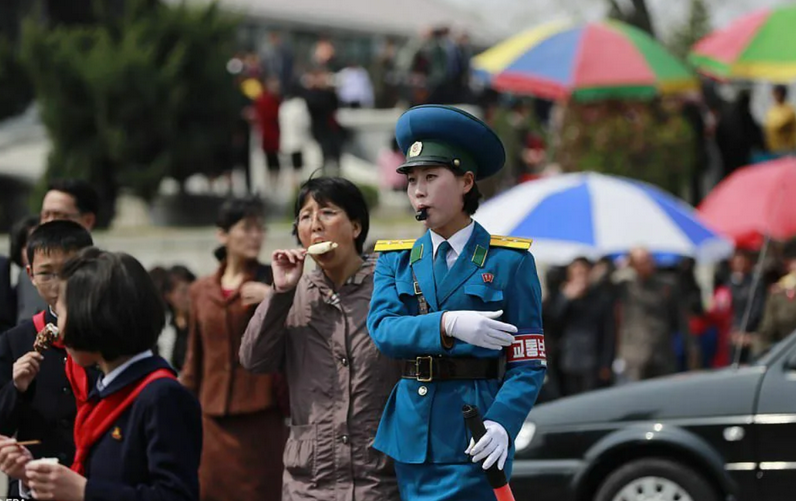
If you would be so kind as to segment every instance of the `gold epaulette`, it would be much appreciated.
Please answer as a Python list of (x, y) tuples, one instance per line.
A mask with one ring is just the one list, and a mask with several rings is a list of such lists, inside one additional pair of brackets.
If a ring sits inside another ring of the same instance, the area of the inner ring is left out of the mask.
[(532, 239), (527, 239), (494, 235), (492, 235), (490, 241), (490, 247), (497, 247), (508, 248), (526, 251), (530, 249), (532, 243)]
[(415, 241), (414, 239), (410, 239), (406, 240), (377, 240), (374, 251), (377, 252), (383, 252), (405, 250), (410, 250), (413, 248)]

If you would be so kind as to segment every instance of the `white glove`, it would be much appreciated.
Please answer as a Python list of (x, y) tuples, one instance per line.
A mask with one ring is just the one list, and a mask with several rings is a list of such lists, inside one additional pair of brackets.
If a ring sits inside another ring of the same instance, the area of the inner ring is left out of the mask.
[(486, 458), (482, 466), (485, 471), (497, 462), (498, 469), (503, 470), (507, 458), (509, 446), (509, 438), (507, 432), (501, 425), (496, 422), (487, 420), (483, 422), (486, 429), (486, 434), (479, 440), (476, 445), (472, 438), (470, 444), (465, 453), (473, 456), (472, 462), (476, 463)]
[(466, 311), (449, 311), (444, 313), (443, 319), (446, 335), (455, 338), (472, 345), (493, 350), (500, 350), (504, 347), (510, 346), (514, 340), (513, 333), (517, 333), (517, 328), (513, 325), (494, 320), (502, 316), (503, 310), (492, 312)]

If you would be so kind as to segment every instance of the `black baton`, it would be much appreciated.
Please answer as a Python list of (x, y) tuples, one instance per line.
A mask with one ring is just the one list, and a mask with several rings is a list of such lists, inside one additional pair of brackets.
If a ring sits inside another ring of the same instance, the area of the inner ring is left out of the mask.
[[(507, 481), (505, 473), (498, 468), (497, 461), (485, 472), (488, 481), (493, 490), (498, 501), (514, 501), (513, 495)], [(474, 445), (487, 433), (484, 424), (477, 407), (469, 405), (464, 405), (462, 411), (465, 422), (473, 437)]]

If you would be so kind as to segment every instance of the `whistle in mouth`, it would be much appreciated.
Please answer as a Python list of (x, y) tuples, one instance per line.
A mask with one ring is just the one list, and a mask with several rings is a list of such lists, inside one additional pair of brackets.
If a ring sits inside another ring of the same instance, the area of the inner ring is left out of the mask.
[(428, 217), (427, 212), (427, 208), (423, 208), (416, 212), (415, 217), (417, 221), (423, 221), (427, 219)]

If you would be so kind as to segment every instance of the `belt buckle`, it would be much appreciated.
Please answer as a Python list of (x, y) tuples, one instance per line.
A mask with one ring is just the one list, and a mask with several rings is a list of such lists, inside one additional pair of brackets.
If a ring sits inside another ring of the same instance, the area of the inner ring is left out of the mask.
[[(416, 370), (416, 381), (423, 383), (433, 382), (433, 356), (421, 356), (416, 358), (415, 362)], [(421, 366), (423, 361), (428, 361), (428, 373), (427, 377), (422, 376)]]

